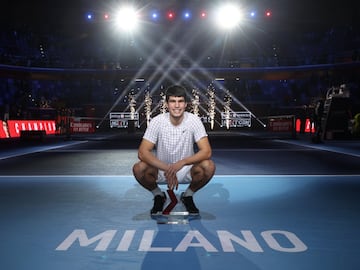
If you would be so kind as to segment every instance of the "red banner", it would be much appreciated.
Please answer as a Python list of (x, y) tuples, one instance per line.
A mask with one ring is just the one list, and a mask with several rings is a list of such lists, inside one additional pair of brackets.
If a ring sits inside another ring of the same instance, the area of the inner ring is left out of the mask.
[(8, 138), (9, 136), (8, 131), (7, 133), (7, 129), (6, 122), (0, 120), (0, 138)]
[(10, 136), (11, 137), (20, 137), (20, 132), (23, 131), (42, 130), (46, 131), (46, 134), (55, 134), (56, 130), (56, 127), (55, 120), (8, 120), (7, 123)]

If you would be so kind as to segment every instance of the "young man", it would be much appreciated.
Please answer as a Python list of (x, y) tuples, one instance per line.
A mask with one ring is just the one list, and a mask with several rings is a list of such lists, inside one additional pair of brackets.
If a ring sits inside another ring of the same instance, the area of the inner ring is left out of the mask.
[[(185, 111), (187, 104), (186, 89), (180, 86), (175, 85), (168, 88), (166, 92), (166, 104), (169, 112), (154, 117), (146, 130), (138, 150), (138, 156), (140, 161), (133, 166), (133, 172), (136, 179), (143, 187), (152, 192), (154, 196), (154, 204), (151, 210), (152, 215), (162, 212), (166, 198), (165, 193), (163, 193), (157, 183), (162, 183), (167, 184), (168, 189), (178, 189), (179, 183), (188, 183), (189, 185), (184, 193), (181, 194), (181, 200), (190, 214), (195, 215), (200, 213), (193, 201), (193, 194), (207, 184), (215, 173), (215, 163), (211, 160), (212, 150), (204, 126), (199, 118), (195, 115)], [(195, 154), (194, 147), (195, 142), (197, 146), (198, 150)]]

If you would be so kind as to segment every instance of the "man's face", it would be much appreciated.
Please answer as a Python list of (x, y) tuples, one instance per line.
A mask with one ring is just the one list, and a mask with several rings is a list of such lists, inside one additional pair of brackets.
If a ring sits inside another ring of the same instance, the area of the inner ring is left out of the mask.
[(181, 118), (183, 115), (185, 111), (187, 104), (184, 97), (180, 97), (170, 96), (168, 100), (167, 105), (171, 117), (176, 118)]

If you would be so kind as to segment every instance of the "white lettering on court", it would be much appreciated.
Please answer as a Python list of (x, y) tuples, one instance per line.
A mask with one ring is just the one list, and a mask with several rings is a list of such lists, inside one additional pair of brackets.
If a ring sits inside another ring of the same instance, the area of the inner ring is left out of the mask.
[[(286, 252), (302, 252), (307, 250), (307, 247), (294, 233), (286, 231), (274, 230), (268, 230), (270, 231), (265, 231), (261, 233), (262, 236), (270, 248), (271, 248), (277, 251)], [(274, 234), (279, 234), (285, 236), (293, 246), (294, 247), (282, 247), (279, 243), (274, 237)]]
[(149, 252), (147, 251), (165, 252), (171, 252), (173, 248), (169, 247), (152, 247), (152, 244), (154, 236), (154, 230), (145, 230), (139, 247), (139, 251), (144, 251)]
[(79, 240), (79, 243), (81, 247), (85, 247), (90, 245), (98, 241), (99, 241), (98, 245), (96, 246), (95, 251), (105, 251), (108, 247), (113, 238), (117, 231), (115, 230), (108, 230), (90, 239), (88, 239), (87, 235), (85, 231), (86, 230), (77, 229), (72, 232), (56, 249), (56, 250), (63, 251), (69, 249), (70, 246), (77, 240)]
[(243, 238), (243, 239), (227, 231), (222, 230), (218, 230), (220, 231), (217, 231), (220, 242), (224, 252), (235, 252), (235, 249), (232, 243), (233, 242), (234, 242), (244, 247), (253, 252), (263, 252), (263, 250), (257, 241), (255, 237), (251, 231), (247, 230), (243, 230), (241, 231)]
[(133, 239), (136, 231), (134, 230), (126, 230), (117, 248), (117, 251), (128, 251), (128, 250)]
[[(138, 247), (138, 251), (145, 252), (185, 252), (190, 248), (202, 248), (208, 252), (219, 252), (215, 246), (220, 244), (223, 252), (235, 252), (234, 244), (242, 247), (252, 252), (264, 252), (264, 249), (260, 245), (254, 234), (249, 230), (240, 230), (241, 236), (236, 235), (225, 230), (217, 230), (218, 242), (212, 244), (199, 230), (192, 230), (188, 231), (178, 244), (173, 247), (157, 247), (153, 245), (155, 230), (144, 230)], [(56, 249), (58, 251), (66, 251), (77, 242), (82, 247), (86, 247), (96, 243), (95, 251), (106, 251), (118, 230), (107, 230), (90, 238), (87, 235), (86, 231), (82, 229), (74, 229)], [(303, 252), (308, 249), (304, 242), (299, 239), (294, 233), (280, 230), (268, 230), (260, 233), (268, 247), (276, 251), (290, 253)], [(127, 252), (132, 245), (137, 230), (126, 230), (123, 234), (121, 239), (117, 246), (116, 251)], [(282, 243), (286, 243), (286, 246), (281, 244), (276, 238), (283, 238)]]
[[(217, 250), (198, 230), (190, 230), (185, 236), (176, 248), (175, 251), (178, 252), (184, 252), (186, 251), (188, 247), (203, 247), (206, 251), (211, 252), (217, 252)], [(197, 242), (193, 242), (194, 237), (195, 239), (196, 237)]]

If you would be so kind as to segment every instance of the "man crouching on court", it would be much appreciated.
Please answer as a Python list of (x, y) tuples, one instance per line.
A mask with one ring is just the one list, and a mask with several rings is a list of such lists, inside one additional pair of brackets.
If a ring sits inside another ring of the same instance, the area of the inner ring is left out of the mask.
[[(133, 172), (136, 179), (144, 188), (152, 192), (154, 196), (154, 203), (151, 212), (152, 215), (162, 213), (166, 197), (165, 193), (158, 187), (158, 183), (166, 183), (169, 190), (178, 189), (179, 182), (189, 184), (186, 190), (181, 195), (181, 200), (190, 214), (195, 215), (199, 214), (199, 210), (195, 205), (193, 199), (193, 194), (207, 184), (213, 176), (215, 171), (215, 164), (211, 159), (212, 151), (205, 128), (199, 117), (191, 113), (185, 111), (187, 104), (187, 99), (186, 90), (181, 86), (175, 85), (169, 87), (166, 91), (166, 104), (168, 109), (168, 113), (160, 114), (153, 118), (146, 130), (139, 147), (138, 154), (139, 161), (133, 167)], [(195, 154), (194, 147), (195, 142), (198, 150)]]

